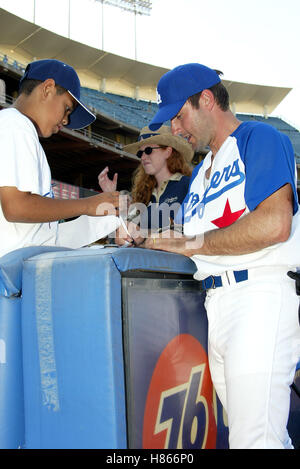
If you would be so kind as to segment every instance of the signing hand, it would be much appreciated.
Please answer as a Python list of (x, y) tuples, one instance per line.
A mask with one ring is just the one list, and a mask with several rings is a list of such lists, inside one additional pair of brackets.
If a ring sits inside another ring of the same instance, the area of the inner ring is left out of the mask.
[(140, 246), (149, 249), (156, 250), (160, 250), (178, 253), (188, 256), (187, 251), (188, 243), (189, 239), (180, 233), (176, 231), (172, 230), (167, 230), (160, 233), (153, 233), (150, 237), (146, 238), (144, 243)]

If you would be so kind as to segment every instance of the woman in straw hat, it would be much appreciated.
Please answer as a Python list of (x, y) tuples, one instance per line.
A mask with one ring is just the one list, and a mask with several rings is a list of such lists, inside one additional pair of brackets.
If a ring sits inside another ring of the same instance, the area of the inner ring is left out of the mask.
[[(138, 204), (140, 210), (141, 204), (144, 204), (145, 210), (140, 220), (140, 224), (142, 228), (155, 230), (170, 226), (170, 210), (167, 209), (173, 206), (172, 219), (175, 215), (175, 212), (183, 201), (188, 190), (191, 172), (192, 172), (191, 163), (193, 152), (191, 145), (186, 140), (179, 136), (173, 136), (168, 126), (162, 126), (158, 131), (151, 131), (148, 127), (144, 127), (141, 131), (137, 142), (126, 146), (123, 149), (128, 152), (134, 154), (141, 159), (141, 163), (134, 173), (131, 195), (133, 204)], [(117, 175), (116, 173), (111, 181), (107, 175), (109, 168), (107, 167), (99, 174), (98, 178), (101, 189), (105, 192), (116, 190), (117, 182)], [(161, 215), (157, 212), (160, 206)], [(164, 217), (163, 207), (167, 215)]]

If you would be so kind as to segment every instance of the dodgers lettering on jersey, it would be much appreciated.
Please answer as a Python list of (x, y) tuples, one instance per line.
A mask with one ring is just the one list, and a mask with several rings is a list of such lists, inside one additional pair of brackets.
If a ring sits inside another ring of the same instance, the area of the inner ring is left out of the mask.
[(198, 173), (191, 183), (189, 193), (184, 202), (184, 230), (187, 235), (201, 234), (212, 229), (226, 227), (235, 221), (245, 213), (249, 212), (244, 199), (245, 185), (245, 166), (240, 156), (235, 137), (229, 137), (221, 148), (221, 153), (214, 158), (211, 169), (209, 181), (206, 177), (206, 172), (209, 168), (211, 164), (211, 153), (208, 155), (199, 169)]
[[(263, 123), (254, 122), (243, 122), (225, 141), (211, 163), (211, 151), (200, 164), (194, 169), (188, 193), (183, 203), (182, 208), (184, 219), (184, 235), (192, 236), (228, 226), (255, 209), (259, 204), (276, 191), (286, 184), (290, 184), (293, 191), (293, 209), (294, 219), (298, 209), (296, 166), (293, 150), (290, 140), (271, 126)], [(235, 267), (241, 265), (251, 266), (252, 262), (264, 256), (264, 251), (275, 250), (273, 246), (258, 252), (240, 256), (206, 256), (196, 255), (192, 257), (198, 268), (207, 274), (211, 274), (224, 271), (223, 265)], [(206, 179), (206, 172), (211, 166), (210, 177)], [(269, 262), (278, 262), (278, 255)], [(286, 253), (289, 240), (284, 248)]]
[[(295, 202), (297, 199), (294, 167), (294, 156), (281, 134), (271, 127), (257, 122), (245, 122), (230, 136), (226, 140), (213, 160), (211, 165), (211, 152), (194, 172), (188, 193), (183, 205), (185, 229), (185, 234), (189, 235), (200, 234), (216, 228), (222, 228), (230, 225), (253, 209), (266, 198), (287, 182), (293, 186)], [(260, 138), (262, 129), (277, 140), (276, 144), (266, 143), (271, 140)], [(211, 166), (210, 177), (207, 181), (206, 172)], [(295, 203), (294, 214), (297, 210), (297, 204)], [(285, 142), (287, 146), (283, 152)]]

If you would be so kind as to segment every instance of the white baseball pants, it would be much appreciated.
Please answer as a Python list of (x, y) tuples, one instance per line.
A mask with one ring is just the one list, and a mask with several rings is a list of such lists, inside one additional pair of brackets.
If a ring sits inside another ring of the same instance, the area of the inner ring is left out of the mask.
[(294, 378), (295, 368), (300, 356), (300, 328), (298, 320), (299, 299), (295, 291), (295, 281), (287, 276), (287, 268), (267, 267), (248, 270), (249, 280), (236, 283), (232, 272), (222, 274), (223, 286), (207, 291), (206, 306), (209, 324), (209, 341), (208, 350), (211, 375), (217, 393), (228, 415), (229, 435), (229, 448), (253, 449), (262, 448), (293, 448), (286, 427), (289, 413), (290, 397), (290, 386)]

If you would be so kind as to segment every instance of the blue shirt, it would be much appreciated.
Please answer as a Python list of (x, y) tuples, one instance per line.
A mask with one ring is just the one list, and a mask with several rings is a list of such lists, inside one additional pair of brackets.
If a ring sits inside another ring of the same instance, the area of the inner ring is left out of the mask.
[(160, 228), (166, 228), (170, 226), (170, 219), (174, 220), (177, 212), (179, 210), (188, 190), (191, 177), (182, 175), (177, 173), (178, 174), (172, 176), (172, 179), (167, 180), (164, 186), (162, 192), (156, 195), (153, 191), (147, 210), (141, 217), (141, 227), (156, 230)]

